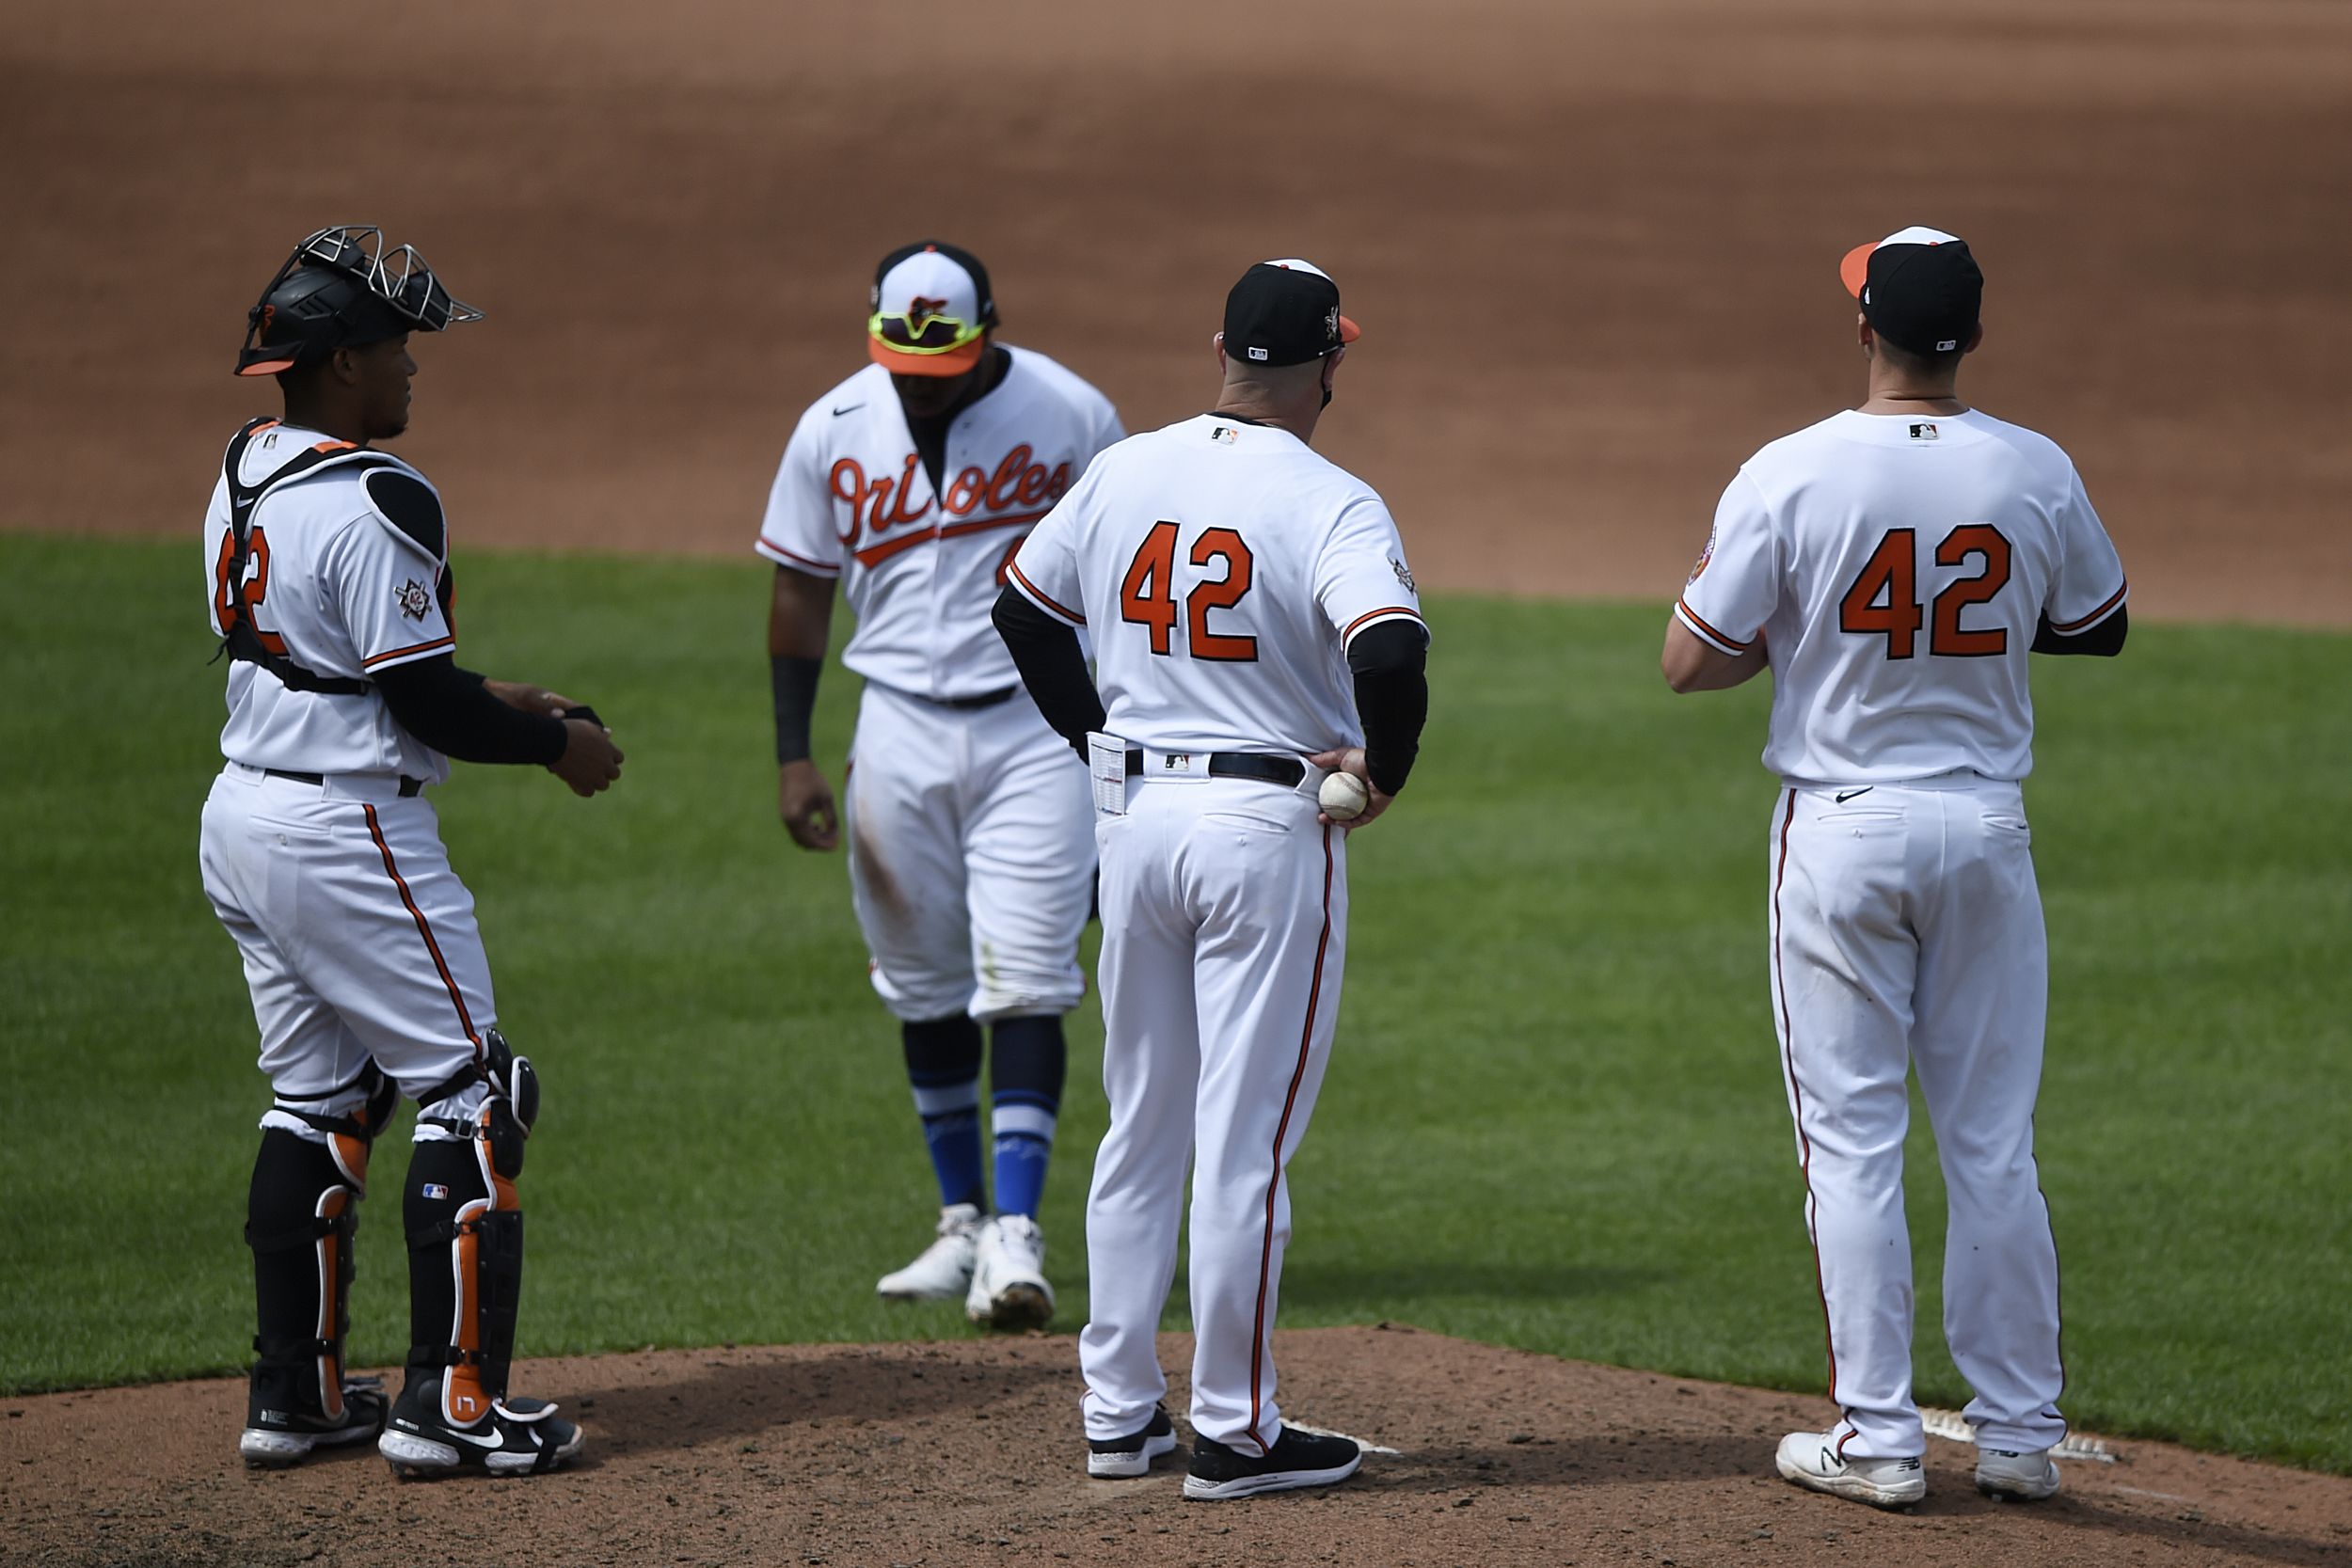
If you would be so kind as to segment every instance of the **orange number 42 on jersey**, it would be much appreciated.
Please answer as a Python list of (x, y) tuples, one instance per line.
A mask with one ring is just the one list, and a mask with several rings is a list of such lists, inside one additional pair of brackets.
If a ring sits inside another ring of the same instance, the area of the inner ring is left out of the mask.
[[(1253, 556), (1243, 537), (1232, 529), (1214, 528), (1203, 531), (1193, 542), (1187, 560), (1198, 569), (1220, 561), (1225, 568), (1222, 578), (1200, 580), (1183, 600), (1189, 655), (1196, 658), (1225, 661), (1255, 661), (1258, 642), (1254, 635), (1213, 632), (1207, 621), (1211, 611), (1236, 608), (1253, 585)], [(1148, 531), (1126, 573), (1120, 594), (1121, 620), (1147, 628), (1152, 654), (1170, 657), (1178, 611), (1173, 580), (1180, 527), (1175, 521), (1160, 520)]]
[[(1940, 657), (1994, 657), (2008, 651), (2007, 627), (1963, 629), (1961, 612), (1969, 606), (1990, 601), (2010, 582), (2012, 548), (2007, 537), (1991, 524), (1974, 523), (1956, 527), (1937, 545), (1933, 558), (1939, 566), (1961, 566), (1972, 556), (1981, 556), (1984, 564), (1978, 575), (1954, 580), (1933, 601), (1928, 652)], [(1839, 627), (1846, 633), (1884, 635), (1888, 659), (1908, 659), (1915, 656), (1917, 634), (1931, 618), (1918, 600), (1915, 529), (1891, 529), (1872, 552), (1841, 599)]]

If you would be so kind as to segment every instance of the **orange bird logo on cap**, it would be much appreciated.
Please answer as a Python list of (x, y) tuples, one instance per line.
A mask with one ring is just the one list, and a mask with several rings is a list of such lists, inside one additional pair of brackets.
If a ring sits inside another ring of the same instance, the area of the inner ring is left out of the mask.
[(910, 328), (919, 332), (930, 318), (943, 313), (948, 302), (945, 299), (932, 299), (918, 295), (913, 298), (906, 313), (905, 319)]

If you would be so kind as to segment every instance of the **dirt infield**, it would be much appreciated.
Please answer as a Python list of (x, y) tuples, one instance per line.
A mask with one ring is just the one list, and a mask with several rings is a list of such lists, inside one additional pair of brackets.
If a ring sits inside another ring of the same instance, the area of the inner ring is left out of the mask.
[(1225, 285), (1249, 259), (1305, 252), (1335, 270), (1366, 333), (1325, 445), (1388, 492), (1432, 586), (1661, 598), (1679, 583), (1730, 469), (1755, 446), (1859, 394), (1835, 258), (1847, 245), (1926, 219), (1970, 236), (1990, 269), (1987, 348), (1966, 385), (1992, 410), (2048, 429), (2074, 450), (2126, 555), (2142, 613), (2343, 624), (2352, 617), (2340, 367), (2352, 360), (2352, 8), (2300, 0), (2017, 0), (1862, 12), (1834, 0), (1310, 0), (1115, 7), (1011, 0), (977, 10), (941, 0), (823, 3), (427, 0), (294, 13), (258, 1), (80, 0), (15, 16), (0, 40), (10, 374), (0, 381), (0, 525), (119, 531), (191, 529), (225, 436), (269, 393), (227, 376), (246, 305), (294, 238), (323, 222), (370, 218), (420, 244), (491, 321), (422, 346), (416, 428), (404, 446), (450, 493), (461, 540), (745, 552), (779, 448), (800, 408), (860, 362), (861, 299), (875, 256), (930, 230), (974, 245), (994, 268), (1010, 339), (1057, 354), (1109, 389), (1136, 428), (1192, 413), (1211, 390), (1206, 344)]
[[(876, 256), (927, 231), (969, 244), (993, 269), (1010, 340), (1056, 355), (1105, 388), (1136, 429), (1200, 408), (1221, 291), (1250, 259), (1305, 253), (1334, 270), (1365, 330), (1322, 445), (1390, 496), (1425, 586), (1536, 594), (1670, 596), (1734, 465), (1759, 443), (1852, 400), (1860, 374), (1834, 265), (1846, 245), (1922, 220), (1967, 234), (1990, 272), (1987, 347), (1963, 387), (1989, 410), (2047, 430), (2073, 450), (2124, 553), (2143, 614), (2352, 626), (2352, 459), (2341, 378), (2352, 349), (2352, 7), (2308, 0), (1992, 0), (1963, 8), (1859, 8), (1834, 0), (1198, 0), (1169, 6), (803, 0), (413, 0), (393, 8), (79, 0), (16, 14), (0, 33), (0, 275), (11, 302), (0, 396), (0, 527), (192, 534), (223, 440), (272, 390), (228, 375), (246, 304), (294, 239), (324, 222), (368, 219), (421, 246), (489, 322), (423, 342), (410, 455), (449, 496), (460, 542), (739, 554), (797, 413), (861, 360), (862, 293)], [(1083, 1479), (1070, 1340), (692, 1352), (532, 1364), (518, 1386), (564, 1399), (595, 1445), (576, 1473), (497, 1485), (398, 1485), (369, 1453), (248, 1475), (232, 1453), (243, 1386), (215, 1381), (0, 1401), (0, 1564), (882, 1563), (2352, 1563), (2352, 1483), (2131, 1442), (2121, 1465), (2073, 1466), (2056, 1504), (2001, 1509), (1968, 1489), (1963, 1449), (1937, 1444), (1930, 1503), (1898, 1517), (1800, 1493), (1769, 1477), (1777, 1433), (1828, 1418), (1820, 1402), (1550, 1360), (1395, 1328), (1288, 1334), (1281, 1354), (1296, 1416), (1394, 1448), (1339, 1493), (1221, 1507), (1181, 1503), (1172, 1470), (1135, 1483)]]
[[(2119, 1444), (2119, 1464), (2068, 1464), (2060, 1497), (2035, 1507), (1991, 1503), (1969, 1484), (1972, 1449), (1932, 1441), (1930, 1500), (1897, 1515), (1800, 1491), (1771, 1476), (1771, 1451), (1784, 1430), (1827, 1418), (1820, 1402), (1568, 1362), (1385, 1325), (1284, 1335), (1277, 1342), (1292, 1415), (1378, 1444), (1359, 1477), (1335, 1491), (1224, 1504), (1185, 1503), (1179, 1492), (1183, 1450), (1143, 1481), (1095, 1482), (1084, 1477), (1073, 1342), (1065, 1337), (927, 1345), (685, 1352), (529, 1364), (517, 1384), (564, 1401), (591, 1433), (578, 1469), (520, 1481), (398, 1482), (370, 1449), (332, 1456), (288, 1473), (247, 1473), (234, 1456), (244, 1385), (220, 1381), (5, 1401), (0, 1434), (0, 1562), (48, 1566), (211, 1565), (749, 1564), (927, 1565), (1095, 1563), (1141, 1568), (1193, 1564), (1796, 1564), (1867, 1560), (1918, 1564), (2327, 1564), (2352, 1561), (2352, 1480), (2312, 1476), (2149, 1444)], [(1190, 1340), (1168, 1336), (1163, 1362), (1186, 1366)]]

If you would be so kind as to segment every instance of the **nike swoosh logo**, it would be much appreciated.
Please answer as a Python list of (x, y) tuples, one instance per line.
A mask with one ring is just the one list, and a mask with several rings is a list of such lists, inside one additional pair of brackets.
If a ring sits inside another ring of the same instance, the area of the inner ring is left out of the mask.
[(1836, 803), (1845, 803), (1852, 799), (1868, 792), (1873, 786), (1864, 786), (1864, 787), (1837, 794), (1835, 799)]
[[(502, 1446), (503, 1438), (496, 1433), (486, 1437), (480, 1437), (452, 1429), (443, 1428), (431, 1435), (437, 1438), (452, 1438), (479, 1447), (495, 1449)], [(426, 1435), (421, 1428), (404, 1421), (397, 1423), (402, 1429), (421, 1436)]]
[(864, 403), (831, 409), (832, 416), (837, 418), (866, 406)]

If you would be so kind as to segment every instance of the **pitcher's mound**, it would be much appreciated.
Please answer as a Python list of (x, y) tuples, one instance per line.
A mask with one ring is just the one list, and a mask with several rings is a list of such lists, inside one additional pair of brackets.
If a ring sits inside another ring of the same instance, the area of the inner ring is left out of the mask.
[[(955, 1343), (679, 1352), (532, 1362), (518, 1370), (516, 1390), (558, 1400), (590, 1433), (581, 1463), (551, 1477), (399, 1483), (369, 1448), (323, 1456), (292, 1472), (246, 1472), (235, 1455), (244, 1384), (226, 1380), (0, 1401), (0, 1562), (53, 1564), (875, 1564), (1357, 1565), (1702, 1564), (2352, 1563), (2352, 1482), (2137, 1442), (2118, 1445), (2120, 1464), (2065, 1464), (2065, 1491), (2047, 1505), (1994, 1505), (1972, 1489), (1973, 1449), (1931, 1438), (1928, 1502), (1896, 1515), (1800, 1491), (1772, 1477), (1772, 1450), (1783, 1432), (1829, 1421), (1824, 1402), (1570, 1362), (1387, 1325), (1285, 1334), (1277, 1339), (1287, 1415), (1377, 1446), (1356, 1479), (1336, 1489), (1218, 1504), (1180, 1498), (1184, 1449), (1142, 1481), (1090, 1481), (1084, 1474), (1074, 1345), (1067, 1336)], [(1181, 1438), (1189, 1338), (1164, 1338)]]

